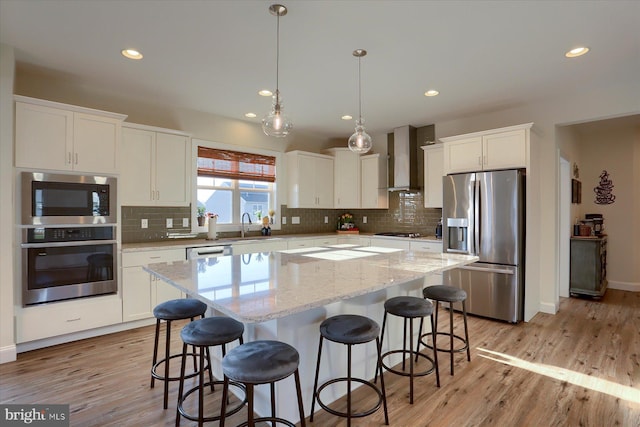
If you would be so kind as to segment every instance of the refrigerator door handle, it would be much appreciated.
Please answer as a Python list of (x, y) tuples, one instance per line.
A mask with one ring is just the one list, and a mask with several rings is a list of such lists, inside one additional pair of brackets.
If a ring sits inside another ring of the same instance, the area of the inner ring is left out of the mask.
[(474, 246), (473, 250), (473, 254), (479, 255), (480, 247), (480, 190), (480, 183), (477, 179), (474, 183), (474, 193), (473, 197), (474, 203), (474, 229), (473, 242)]
[(472, 267), (474, 266), (461, 266), (463, 267), (458, 267), (462, 270), (479, 271), (483, 272), (492, 273), (508, 274), (512, 275), (515, 274), (513, 270), (512, 269), (496, 268)]

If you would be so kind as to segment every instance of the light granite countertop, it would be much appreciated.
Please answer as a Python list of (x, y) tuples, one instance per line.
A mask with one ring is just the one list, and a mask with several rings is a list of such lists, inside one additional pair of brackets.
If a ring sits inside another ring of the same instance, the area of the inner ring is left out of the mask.
[(279, 318), (339, 301), (363, 295), (383, 289), (421, 279), (428, 275), (475, 262), (479, 259), (473, 256), (412, 251), (372, 246), (360, 246), (349, 244), (339, 244), (326, 247), (308, 247), (297, 249), (197, 259), (180, 262), (150, 264), (145, 270), (193, 297), (201, 300), (211, 307), (244, 323), (257, 323)]
[(361, 233), (357, 235), (339, 235), (335, 233), (317, 233), (313, 234), (299, 234), (277, 235), (267, 237), (255, 236), (244, 238), (222, 238), (214, 240), (209, 240), (202, 238), (189, 238), (165, 239), (160, 241), (146, 242), (124, 243), (121, 246), (123, 252), (131, 252), (168, 249), (173, 248), (181, 248), (202, 246), (227, 245), (265, 241), (266, 242), (276, 240), (290, 240), (308, 238), (337, 237), (343, 238), (351, 236), (358, 237), (373, 237), (382, 239), (408, 241), (425, 241), (442, 243), (442, 239), (438, 239), (434, 236), (425, 236), (417, 238), (398, 237), (390, 236), (379, 236), (372, 233)]

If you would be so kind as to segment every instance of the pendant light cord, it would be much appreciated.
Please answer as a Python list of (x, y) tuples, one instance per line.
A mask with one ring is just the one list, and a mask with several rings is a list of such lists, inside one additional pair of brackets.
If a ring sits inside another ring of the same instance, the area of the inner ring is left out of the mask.
[(361, 126), (362, 124), (362, 112), (361, 103), (362, 105), (361, 98), (361, 58), (359, 55), (358, 60), (358, 71), (359, 91), (359, 122)]
[(280, 14), (278, 11), (277, 18), (277, 39), (276, 60), (276, 104), (279, 105), (279, 24)]

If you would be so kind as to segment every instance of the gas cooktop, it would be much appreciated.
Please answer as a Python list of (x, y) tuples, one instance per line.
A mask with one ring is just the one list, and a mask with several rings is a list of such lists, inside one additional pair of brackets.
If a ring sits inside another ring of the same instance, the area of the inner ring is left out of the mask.
[(412, 238), (419, 238), (420, 234), (419, 233), (407, 232), (383, 232), (381, 233), (375, 233), (375, 235), (382, 236), (405, 237)]

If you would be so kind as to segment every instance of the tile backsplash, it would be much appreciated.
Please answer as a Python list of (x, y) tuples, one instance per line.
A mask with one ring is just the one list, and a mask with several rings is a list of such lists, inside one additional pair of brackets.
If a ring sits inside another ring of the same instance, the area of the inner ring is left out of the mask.
[[(424, 208), (423, 193), (410, 193), (390, 192), (389, 197), (389, 209), (304, 209), (292, 208), (282, 205), (276, 215), (280, 218), (287, 217), (287, 224), (282, 226), (281, 230), (275, 230), (272, 234), (299, 234), (333, 232), (336, 228), (338, 217), (345, 212), (353, 213), (355, 225), (364, 233), (391, 232), (415, 232), (425, 236), (433, 236), (438, 222), (443, 214), (441, 209)], [(122, 206), (122, 243), (128, 243), (164, 240), (168, 232), (189, 233), (192, 227), (182, 227), (183, 218), (191, 219), (191, 207), (164, 207)], [(219, 237), (238, 237), (240, 232), (219, 232)], [(148, 219), (148, 228), (141, 229), (141, 219)], [(172, 218), (173, 228), (166, 228), (166, 218)], [(300, 224), (292, 224), (292, 217), (300, 217)], [(248, 235), (259, 235), (259, 231), (253, 230)], [(366, 215), (367, 223), (362, 222)], [(327, 216), (328, 223), (323, 222)]]
[[(122, 243), (129, 243), (151, 241), (158, 241), (166, 238), (168, 232), (176, 232), (188, 233), (191, 229), (191, 209), (189, 206), (183, 207), (159, 207), (137, 206), (122, 206), (121, 211)], [(173, 228), (166, 228), (166, 219), (171, 218), (173, 222)], [(141, 228), (141, 223), (143, 219), (148, 219), (148, 228)], [(182, 226), (183, 218), (188, 218), (190, 226), (186, 227)]]

